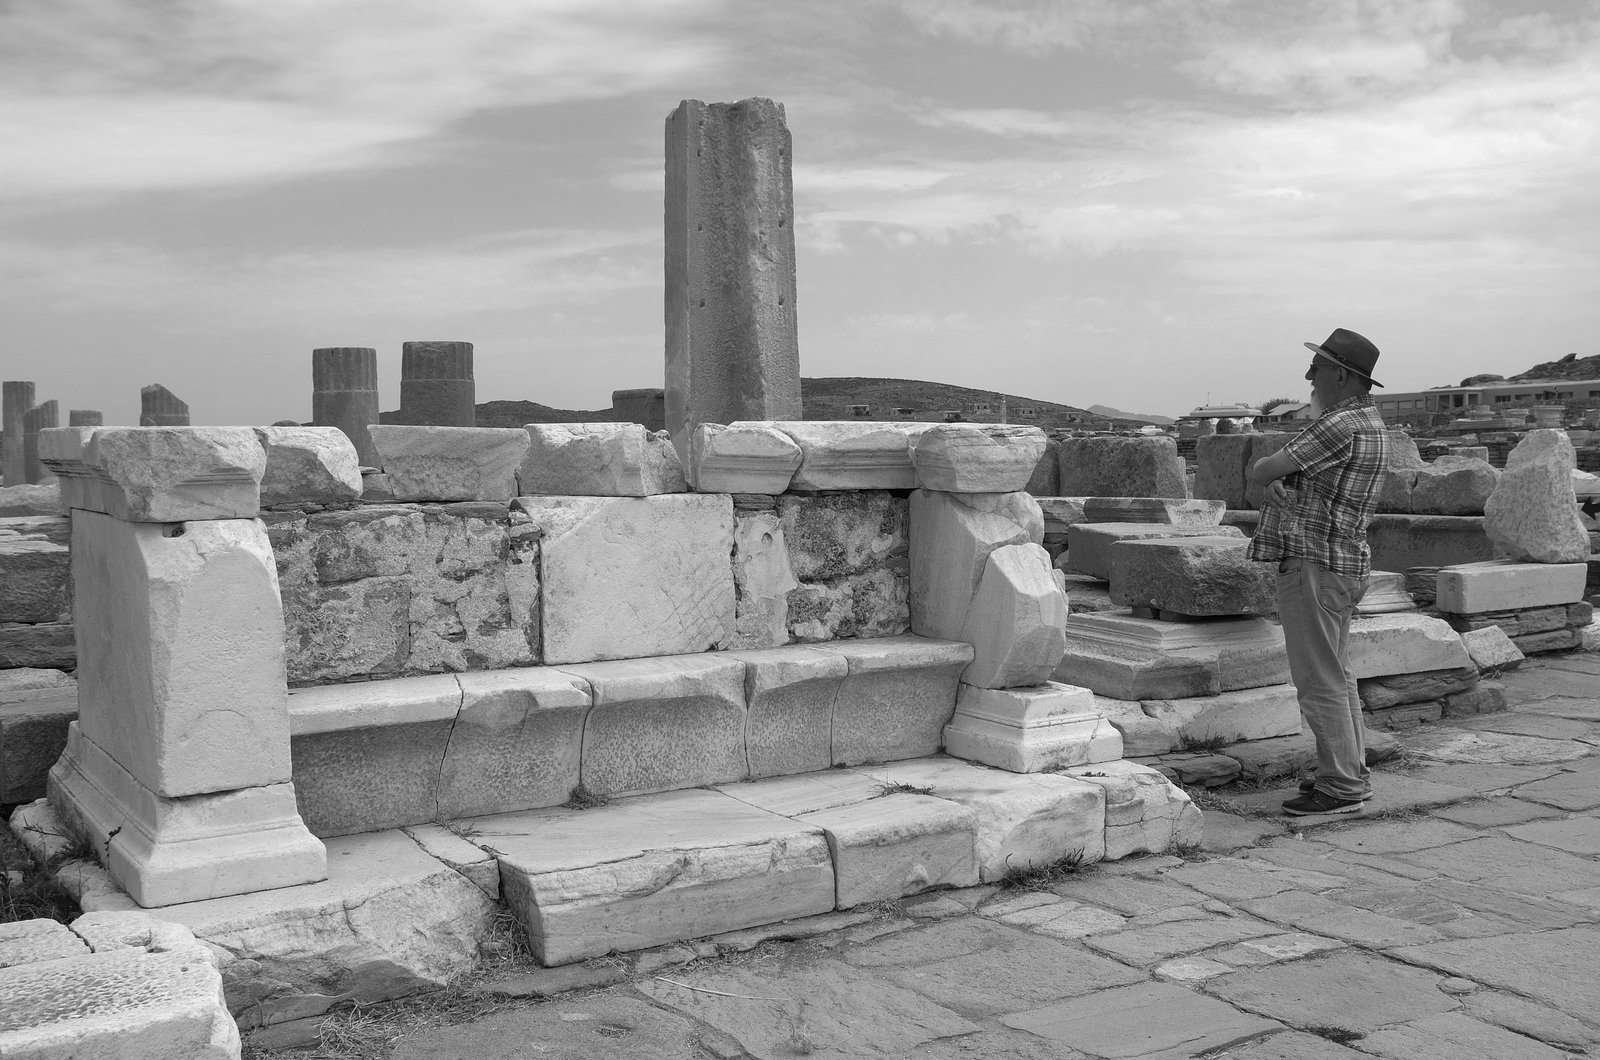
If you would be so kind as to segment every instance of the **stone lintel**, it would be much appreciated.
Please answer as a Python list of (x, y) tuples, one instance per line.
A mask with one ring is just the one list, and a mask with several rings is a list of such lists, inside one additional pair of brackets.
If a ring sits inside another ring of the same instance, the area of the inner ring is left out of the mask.
[(62, 506), (103, 513), (128, 522), (171, 522), (254, 518), (260, 509), (260, 487), (266, 464), (266, 456), (252, 428), (217, 427), (66, 427), (40, 432), (40, 461), (60, 477)]
[(1438, 572), (1436, 605), (1440, 611), (1460, 614), (1478, 613), (1573, 603), (1583, 599), (1587, 574), (1587, 563), (1540, 563), (1491, 560), (1443, 567)]

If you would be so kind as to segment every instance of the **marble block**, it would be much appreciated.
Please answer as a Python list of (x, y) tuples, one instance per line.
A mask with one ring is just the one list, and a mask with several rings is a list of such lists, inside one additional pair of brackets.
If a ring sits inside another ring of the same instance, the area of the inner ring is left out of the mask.
[(462, 674), (457, 678), (463, 699), (439, 771), (438, 816), (456, 818), (558, 805), (566, 801), (579, 781), (583, 731), (592, 696), (587, 682), (551, 667), (535, 667)]
[(1121, 645), (1100, 639), (1077, 637), (1069, 619), (1066, 651), (1052, 676), (1053, 681), (1089, 688), (1097, 695), (1129, 701), (1153, 698), (1174, 698), (1217, 694), (1222, 690), (1217, 653), (1203, 649), (1163, 650), (1140, 645)]
[(300, 689), (289, 696), (295, 790), (300, 813), (313, 834), (323, 838), (433, 821), (439, 814), (440, 769), (462, 702), (461, 686), (453, 675), (428, 676)]
[(1357, 678), (1364, 678), (1432, 670), (1458, 669), (1472, 665), (1458, 633), (1444, 620), (1419, 614), (1398, 613), (1355, 618), (1351, 625), (1348, 644), (1350, 673)]
[(325, 848), (308, 830), (297, 812), (293, 784), (285, 782), (180, 798), (167, 798), (151, 790), (72, 724), (65, 753), (49, 774), (49, 804), (98, 851), (105, 851), (105, 866), (130, 897), (146, 908), (312, 882), (327, 876)]
[(68, 427), (41, 430), (38, 441), (40, 461), (60, 478), (62, 507), (98, 512), (126, 521), (163, 523), (203, 520), (254, 518), (260, 507), (260, 489), (266, 458), (251, 427)]
[(1437, 579), (1436, 607), (1443, 612), (1465, 614), (1522, 609), (1572, 603), (1583, 600), (1588, 567), (1586, 563), (1543, 563), (1491, 560), (1440, 567)]
[(1259, 688), (1222, 692), (1214, 696), (1141, 701), (1141, 708), (1147, 716), (1176, 728), (1180, 742), (1201, 742), (1220, 738), (1229, 743), (1299, 734), (1301, 730), (1301, 713), (1293, 684), (1279, 684)]
[(1406, 585), (1407, 575), (1403, 572), (1394, 572), (1374, 570), (1370, 573), (1366, 591), (1357, 607), (1357, 613), (1363, 615), (1417, 611), (1417, 605)]
[(1052, 575), (1048, 554), (1041, 546), (1029, 543), (1001, 546), (989, 554), (981, 580), (969, 606), (960, 639), (974, 646), (974, 658), (961, 677), (965, 683), (992, 689), (1035, 685), (1049, 678), (1065, 652), (1065, 626), (1068, 614), (1067, 597)]
[(499, 853), (505, 901), (525, 927), (530, 944), (541, 964), (556, 965), (825, 912), (835, 907), (835, 879), (828, 845), (822, 830), (749, 805), (718, 791), (695, 789), (611, 802), (588, 810), (547, 809), (478, 819)]
[(759, 778), (828, 769), (833, 763), (831, 739), (835, 702), (850, 667), (846, 656), (795, 644), (787, 647), (724, 653), (723, 657), (745, 664), (745, 691), (747, 706), (745, 744), (750, 777)]
[(1119, 541), (1110, 548), (1110, 580), (1112, 601), (1125, 606), (1142, 606), (1186, 616), (1265, 615), (1277, 613), (1276, 576), (1271, 565), (1248, 559), (1246, 542), (1240, 537), (1214, 536)]
[(90, 949), (85, 940), (62, 923), (48, 918), (34, 918), (23, 920), (12, 920), (0, 925), (0, 970), (34, 962), (74, 957), (89, 953)]
[(787, 435), (770, 424), (751, 422), (739, 422), (727, 425), (702, 423), (696, 426), (690, 438), (690, 458), (685, 471), (692, 488), (703, 493), (737, 493), (776, 495), (787, 491), (802, 459), (801, 447)]
[(858, 803), (815, 811), (795, 818), (796, 823), (822, 829), (827, 839), (835, 877), (835, 906), (846, 910), (869, 903), (888, 901), (936, 887), (969, 887), (979, 882), (975, 854), (977, 817), (967, 806), (941, 798), (899, 791)]
[(1125, 438), (1111, 435), (1062, 439), (1060, 454), (1060, 489), (1063, 494), (1096, 497), (1187, 497), (1184, 462), (1177, 451), (1175, 439), (1164, 436)]
[(509, 501), (516, 495), (516, 474), (531, 444), (527, 431), (519, 428), (492, 428), (399, 424), (371, 424), (368, 431), (395, 499), (402, 502)]
[(1090, 690), (1049, 681), (1027, 688), (991, 689), (962, 684), (955, 713), (944, 731), (945, 752), (952, 756), (1019, 773), (1055, 771), (1066, 767), (1121, 759), (1124, 745), (1120, 733), (1102, 715)]
[(1186, 526), (1158, 523), (1103, 523), (1081, 522), (1068, 527), (1068, 562), (1072, 569), (1099, 579), (1109, 581), (1111, 566), (1111, 546), (1121, 541), (1183, 537), (1237, 537), (1241, 542), (1246, 539), (1239, 527), (1206, 525)]
[(1079, 497), (1042, 496), (1035, 499), (1041, 510), (1044, 526), (1044, 534), (1064, 534), (1070, 526), (1076, 523), (1088, 521), (1085, 515), (1085, 505), (1093, 498)]
[(581, 784), (593, 794), (608, 796), (664, 791), (725, 782), (748, 776), (745, 748), (745, 663), (719, 654), (634, 659), (563, 666), (561, 671), (586, 681), (592, 690), (592, 705), (585, 720), (582, 741)]
[(975, 852), (981, 882), (994, 882), (1032, 867), (1050, 865), (1068, 856), (1079, 856), (1086, 862), (1101, 860), (1105, 851), (1106, 796), (1098, 784), (1056, 773), (1012, 773), (945, 757), (933, 757), (884, 764), (863, 772), (884, 783), (912, 785), (927, 789), (935, 797), (959, 803), (975, 814), (977, 833)]
[(1105, 859), (1115, 860), (1139, 853), (1157, 854), (1182, 851), (1199, 845), (1203, 832), (1202, 814), (1185, 793), (1152, 768), (1125, 760), (1075, 768), (1068, 772), (1069, 776), (1099, 785), (1105, 790)]
[(910, 497), (910, 611), (912, 632), (925, 636), (959, 640), (966, 621), (967, 613), (991, 552), (1008, 544), (1041, 543), (1044, 521), (1038, 504), (1026, 493), (964, 494), (919, 490)]
[(1491, 625), (1475, 630), (1461, 632), (1461, 639), (1473, 663), (1479, 671), (1514, 669), (1525, 659), (1525, 655), (1498, 625)]
[(1189, 527), (1217, 527), (1227, 509), (1224, 501), (1213, 499), (1184, 499), (1161, 497), (1095, 497), (1083, 499), (1083, 523), (1150, 523)]
[(1506, 467), (1484, 507), (1486, 534), (1505, 555), (1516, 561), (1559, 564), (1584, 562), (1590, 552), (1589, 534), (1579, 515), (1573, 479), (1576, 453), (1563, 431), (1544, 429), (1529, 432), (1508, 456)]
[(254, 427), (254, 433), (266, 457), (260, 487), (262, 508), (277, 505), (346, 503), (360, 498), (364, 488), (356, 448), (347, 434), (339, 427)]
[(249, 519), (164, 523), (127, 522), (95, 512), (74, 509), (72, 559), (79, 666), (79, 724), (85, 735), (114, 754), (118, 762), (157, 795), (175, 797), (283, 782), (290, 778), (288, 714), (286, 709), (284, 626), (274, 555), (261, 522)]
[(744, 511), (736, 508), (734, 514), (733, 570), (736, 594), (734, 631), (730, 643), (731, 647), (755, 649), (781, 646), (789, 642), (789, 602), (791, 593), (802, 586), (795, 576), (787, 544), (783, 519), (777, 510)]
[[(1144, 653), (1157, 659), (1172, 652), (1175, 659), (1187, 659), (1207, 665), (1214, 673), (1217, 691), (1230, 691), (1280, 684), (1290, 679), (1281, 626), (1261, 617), (1219, 617), (1186, 623), (1139, 617), (1124, 609), (1089, 613), (1075, 611), (1068, 617), (1067, 632), (1073, 646), (1068, 651), (1081, 651), (1087, 643), (1131, 653)], [(1164, 695), (1135, 698), (1171, 698)], [(1187, 694), (1210, 694), (1202, 690)]]
[(1411, 492), (1411, 510), (1414, 514), (1456, 516), (1475, 515), (1485, 512), (1485, 505), (1495, 488), (1500, 473), (1488, 461), (1454, 456), (1443, 456), (1415, 472)]
[(551, 665), (693, 653), (725, 647), (735, 628), (735, 583), (731, 559), (734, 541), (733, 501), (726, 495), (668, 494), (641, 498), (521, 497), (515, 504), (542, 533), (539, 555), (544, 662)]
[(878, 489), (912, 489), (917, 485), (916, 470), (912, 463), (910, 449), (929, 424), (843, 421), (760, 421), (786, 434), (802, 450), (802, 460), (790, 483), (790, 489), (800, 491)]
[(574, 423), (566, 424), (528, 424), (525, 428), (530, 442), (517, 473), (518, 491), (523, 495), (639, 497), (684, 492), (687, 488), (678, 456), (669, 439), (650, 432), (638, 423)]
[(240, 1033), (224, 1002), (223, 983), (213, 959), (204, 947), (191, 939), (187, 946), (164, 950), (126, 947), (105, 953), (91, 953), (0, 969), (0, 995), (8, 999), (0, 1014), (0, 1055), (30, 1060), (66, 1060), (80, 1057), (179, 1060), (224, 1060), (240, 1056)]
[(946, 492), (969, 493), (999, 493), (1021, 491), (1025, 488), (1046, 447), (1046, 436), (1039, 427), (1001, 424), (950, 423), (934, 425), (923, 432), (913, 446), (911, 454), (921, 488)]
[(914, 636), (836, 641), (810, 646), (816, 651), (835, 654), (846, 659), (848, 671), (836, 695), (830, 736), (833, 765), (852, 765), (918, 757), (937, 753), (942, 741), (942, 731), (954, 711), (959, 676), (973, 658), (971, 646), (963, 642), (943, 641)]

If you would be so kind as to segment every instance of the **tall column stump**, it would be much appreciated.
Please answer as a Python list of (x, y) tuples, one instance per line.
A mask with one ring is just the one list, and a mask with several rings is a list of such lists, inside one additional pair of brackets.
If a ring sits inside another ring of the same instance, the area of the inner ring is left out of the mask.
[(454, 426), (475, 426), (475, 399), (473, 365), (473, 344), (468, 341), (408, 341), (403, 344), (400, 417), (392, 422), (414, 425)]
[(140, 426), (151, 426), (166, 427), (191, 425), (189, 406), (162, 384), (151, 384), (141, 388), (141, 405)]
[(380, 422), (380, 404), (376, 349), (362, 347), (315, 348), (312, 352), (313, 395), (312, 400), (312, 425), (338, 427), (352, 441), (361, 464), (368, 467), (379, 467), (377, 452), (372, 443), (368, 429), (369, 425)]
[(35, 404), (35, 383), (30, 381), (4, 381), (0, 386), (0, 471), (6, 486), (18, 485), (26, 482), (26, 466), (24, 452), (24, 416)]

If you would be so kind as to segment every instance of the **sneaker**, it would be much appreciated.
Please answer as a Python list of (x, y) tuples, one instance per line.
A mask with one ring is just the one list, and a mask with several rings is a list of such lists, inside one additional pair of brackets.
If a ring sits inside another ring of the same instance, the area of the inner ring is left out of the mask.
[[(1315, 791), (1315, 777), (1313, 776), (1301, 779), (1298, 784), (1298, 791), (1303, 794)], [(1372, 798), (1372, 789), (1369, 785), (1363, 792), (1361, 796), (1362, 802)]]
[(1361, 812), (1365, 803), (1361, 799), (1347, 800), (1339, 798), (1314, 790), (1283, 803), (1283, 810), (1286, 814), (1295, 816), (1340, 814)]

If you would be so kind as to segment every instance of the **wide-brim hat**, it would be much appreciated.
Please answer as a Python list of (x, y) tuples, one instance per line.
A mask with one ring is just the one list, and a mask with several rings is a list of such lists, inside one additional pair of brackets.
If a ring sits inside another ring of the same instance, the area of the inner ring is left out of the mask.
[(1379, 350), (1372, 342), (1361, 335), (1349, 330), (1340, 328), (1334, 330), (1321, 346), (1310, 342), (1303, 343), (1306, 347), (1340, 367), (1356, 373), (1370, 382), (1372, 386), (1382, 388), (1382, 384), (1372, 377), (1372, 370), (1379, 356)]

